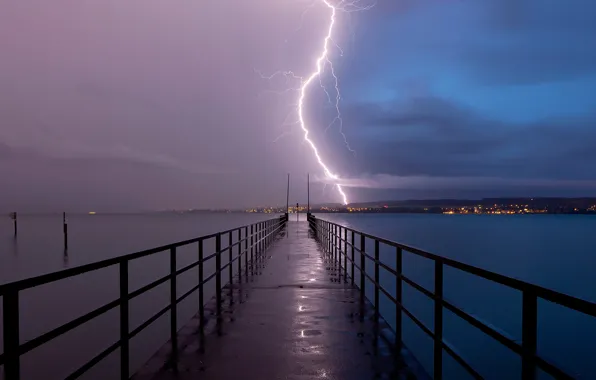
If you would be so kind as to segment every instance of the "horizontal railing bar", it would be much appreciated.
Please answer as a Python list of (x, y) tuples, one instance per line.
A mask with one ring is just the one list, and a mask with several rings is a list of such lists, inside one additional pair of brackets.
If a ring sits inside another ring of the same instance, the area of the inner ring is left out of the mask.
[[(533, 284), (524, 281), (509, 277), (451, 259), (427, 252), (421, 249), (399, 243), (364, 232), (355, 230), (352, 228), (340, 226), (349, 231), (390, 246), (400, 248), (404, 251), (423, 257), (440, 262), (448, 266), (480, 277), (521, 291), (530, 290), (540, 298), (583, 313), (592, 316), (596, 317), (596, 304), (582, 299), (558, 292)], [(341, 225), (331, 222), (326, 222), (332, 225)]]
[(376, 282), (373, 277), (372, 277), (365, 272), (363, 272), (366, 278), (370, 280), (371, 283), (377, 287), (381, 288), (381, 285)]
[(449, 344), (444, 340), (441, 342), (444, 350), (456, 361), (474, 378), (478, 380), (483, 380), (484, 378), (476, 371), (463, 359), (461, 355), (457, 353), (455, 349)]
[(93, 319), (120, 305), (120, 298), (96, 309), (65, 324), (24, 343), (19, 346), (19, 355), (22, 355), (57, 337), (72, 330)]
[(224, 248), (222, 248), (222, 251), (226, 251), (233, 248), (238, 245), (244, 242), (244, 239), (241, 240), (236, 242), (232, 244), (227, 246)]
[(150, 290), (169, 280), (171, 277), (170, 275), (166, 275), (153, 282), (142, 287), (130, 293), (129, 292), (128, 299), (130, 300), (139, 296), (144, 293), (145, 293)]
[(507, 337), (501, 333), (490, 327), (476, 318), (468, 314), (459, 308), (455, 306), (447, 301), (443, 300), (442, 303), (444, 307), (452, 312), (473, 326), (477, 328), (483, 332), (507, 347), (511, 350), (518, 354), (522, 354), (522, 349), (520, 345), (515, 342), (511, 338)]
[(194, 262), (184, 267), (179, 269), (175, 272), (175, 276), (177, 277), (182, 274), (188, 271), (189, 270), (194, 268), (200, 264), (201, 262), (197, 260), (197, 261)]
[(221, 252), (216, 252), (212, 254), (204, 257), (203, 259), (203, 263), (211, 259), (216, 257), (219, 254), (221, 254)]
[(402, 274), (401, 279), (406, 283), (422, 293), (428, 297), (434, 300), (436, 298), (434, 294), (422, 286)]
[(70, 375), (65, 378), (65, 380), (73, 380), (78, 378), (88, 371), (121, 346), (121, 342), (119, 341), (110, 346), (92, 359), (75, 371)]
[(231, 261), (225, 264), (226, 265), (221, 266), (220, 271), (220, 273), (224, 273), (222, 272), (228, 267), (233, 264), (234, 261)]
[[(226, 230), (219, 232), (222, 235), (228, 234), (228, 233), (232, 232), (232, 233), (245, 228), (246, 227), (250, 227), (251, 225), (245, 225), (243, 226), (234, 228)], [(256, 225), (260, 223), (266, 222), (274, 220), (277, 221), (278, 224), (283, 224), (284, 222), (279, 221), (278, 218), (272, 218), (259, 222), (253, 223), (252, 225)], [(249, 237), (251, 236), (250, 234)]]
[(382, 291), (380, 292), (384, 293), (394, 304), (396, 304), (398, 303), (395, 297), (390, 294), (385, 288), (381, 286), (381, 287), (378, 288)]
[(216, 272), (212, 274), (208, 277), (204, 279), (201, 285), (204, 285), (205, 284), (212, 279), (217, 275), (217, 272)]
[(379, 266), (386, 270), (395, 276), (397, 276), (397, 271), (394, 269), (390, 267), (381, 261), (379, 259), (378, 265), (379, 263)]
[(405, 314), (423, 330), (428, 335), (432, 338), (434, 339), (434, 333), (422, 322), (417, 318), (408, 310), (406, 308), (403, 304), (397, 304)]
[(172, 305), (167, 305), (167, 306), (163, 308), (155, 314), (129, 333), (128, 338), (131, 339), (158, 319), (162, 316), (168, 311), (170, 310), (171, 306)]
[(176, 299), (176, 304), (180, 303), (182, 301), (186, 298), (191, 294), (201, 287), (201, 286), (202, 285), (198, 284), (194, 286), (186, 292), (183, 295)]
[[(370, 255), (365, 252), (360, 252), (360, 254), (374, 263), (375, 263), (378, 261), (374, 258), (375, 257)], [(380, 262), (379, 260), (378, 262)]]
[(535, 357), (537, 366), (542, 370), (557, 379), (566, 379), (571, 380), (575, 378), (569, 375), (552, 364), (551, 364), (542, 358), (538, 356)]

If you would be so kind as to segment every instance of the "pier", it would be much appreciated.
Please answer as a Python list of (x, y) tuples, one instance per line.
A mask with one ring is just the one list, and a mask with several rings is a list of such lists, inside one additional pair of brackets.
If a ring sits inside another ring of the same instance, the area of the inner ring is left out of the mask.
[[(0, 285), (3, 309), (3, 349), (0, 358), (5, 380), (22, 380), (21, 356), (112, 310), (118, 311), (119, 339), (65, 378), (77, 379), (111, 355), (119, 356), (119, 378), (141, 380), (198, 379), (222, 380), (243, 378), (252, 379), (412, 379), (443, 378), (443, 358), (447, 354), (473, 378), (483, 379), (482, 369), (473, 367), (459, 351), (445, 340), (443, 315), (446, 310), (495, 340), (519, 356), (521, 379), (536, 379), (538, 370), (550, 374), (553, 378), (570, 379), (575, 377), (538, 353), (538, 301), (545, 300), (596, 318), (596, 304), (433, 254), (308, 215), (307, 222), (290, 221), (287, 214), (280, 217), (185, 241), (7, 284)], [(120, 297), (59, 327), (26, 341), (19, 334), (19, 295), (22, 291), (53, 282), (63, 280), (108, 267), (118, 268)], [(444, 272), (446, 268), (463, 272), (520, 292), (522, 301), (522, 340), (517, 341), (478, 319), (444, 297)], [(139, 369), (130, 369), (130, 341), (160, 318), (169, 319), (169, 340)], [(140, 258), (164, 252), (169, 255), (169, 274), (136, 289), (131, 289), (129, 278), (130, 263)], [(162, 284), (169, 286), (170, 302), (138, 326), (130, 326), (131, 300)], [(408, 318), (432, 339), (432, 370), (426, 372), (402, 341), (402, 318)], [(402, 258), (406, 253), (432, 261), (434, 269), (427, 275), (433, 279), (434, 288), (428, 289), (402, 273)], [(402, 288), (405, 284), (433, 301), (433, 325), (427, 325), (402, 303)], [(197, 313), (187, 324), (179, 324), (177, 316), (178, 304), (189, 297), (196, 301)], [(177, 263), (178, 249), (196, 247), (196, 261), (181, 268)], [(196, 285), (180, 295), (177, 285), (179, 276), (190, 271), (196, 275)], [(396, 311), (387, 321), (380, 306), (382, 297), (390, 301)], [(381, 249), (391, 249), (396, 263), (389, 265), (380, 257)], [(391, 289), (384, 287), (381, 277), (393, 276), (395, 280)], [(211, 284), (215, 290), (211, 296), (206, 289)]]

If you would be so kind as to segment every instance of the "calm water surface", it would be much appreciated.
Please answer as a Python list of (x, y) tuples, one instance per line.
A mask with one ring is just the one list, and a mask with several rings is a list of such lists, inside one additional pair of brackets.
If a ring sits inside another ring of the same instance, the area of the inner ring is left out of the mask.
[[(367, 232), (500, 273), (534, 283), (592, 301), (596, 301), (596, 251), (596, 217), (545, 215), (499, 216), (375, 214), (321, 214), (320, 216)], [(74, 216), (69, 218), (69, 251), (66, 257), (63, 250), (61, 216), (19, 216), (19, 238), (12, 237), (12, 221), (0, 218), (0, 283), (11, 281), (195, 237), (270, 218), (262, 214), (224, 214), (188, 215)], [(21, 296), (22, 340), (30, 339), (118, 297), (118, 271), (106, 269), (68, 280), (25, 291)], [(596, 324), (594, 320), (543, 301), (539, 306), (539, 353), (553, 360), (568, 371), (586, 379), (596, 378), (596, 365), (593, 359), (596, 348)], [(118, 339), (118, 309), (26, 355), (22, 359), (25, 379), (61, 379)], [(516, 339), (521, 339), (521, 295), (515, 291), (456, 271), (445, 269), (445, 295), (449, 300)], [(499, 344), (445, 310), (445, 338), (485, 377), (491, 379), (519, 379), (519, 359)], [(131, 341), (132, 373), (168, 339), (169, 318), (168, 314)], [(138, 260), (130, 266), (130, 285), (131, 291), (169, 272), (169, 256), (164, 253)], [(131, 330), (169, 302), (169, 288), (167, 283), (131, 302)], [(432, 373), (432, 341), (404, 315), (404, 341), (428, 371)], [(427, 259), (404, 254), (404, 273), (429, 289), (433, 289), (433, 265)], [(428, 326), (433, 324), (432, 302), (404, 284), (404, 304)], [(90, 379), (117, 378), (118, 356), (117, 352), (84, 377)], [(450, 357), (444, 354), (445, 379), (466, 379), (466, 375)], [(196, 298), (191, 296), (180, 305), (179, 324), (185, 323), (197, 310)], [(196, 245), (178, 251), (178, 266), (182, 267), (196, 260)], [(178, 281), (179, 295), (196, 284), (196, 273), (190, 271)], [(380, 304), (383, 315), (392, 324), (395, 307), (382, 295)], [(381, 258), (390, 265), (395, 265), (394, 251), (381, 248)], [(391, 276), (382, 272), (381, 283), (388, 289), (394, 289), (395, 283)], [(367, 295), (372, 299), (371, 285)], [(542, 373), (540, 378), (550, 378)]]

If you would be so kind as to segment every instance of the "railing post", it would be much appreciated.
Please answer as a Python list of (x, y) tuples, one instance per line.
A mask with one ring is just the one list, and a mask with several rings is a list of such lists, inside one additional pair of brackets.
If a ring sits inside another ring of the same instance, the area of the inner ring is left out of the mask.
[(402, 257), (403, 253), (401, 248), (397, 246), (396, 251), (396, 293), (395, 297), (397, 302), (396, 304), (395, 325), (395, 329), (396, 335), (395, 340), (395, 350), (398, 354), (401, 348), (402, 334), (402, 308), (401, 310), (402, 302)]
[(171, 345), (172, 355), (171, 360), (172, 368), (176, 373), (178, 369), (178, 355), (177, 332), (177, 289), (176, 272), (177, 268), (176, 259), (176, 248), (172, 247), (170, 250), (170, 300), (171, 332)]
[(238, 248), (237, 250), (238, 260), (238, 264), (237, 266), (239, 279), (238, 277), (238, 282), (241, 283), (242, 275), (241, 277), (242, 271), (241, 271), (242, 251), (242, 242), (241, 233), (241, 229), (240, 227), (237, 231)]
[(246, 279), (248, 283), (249, 270), (248, 251), (248, 226), (246, 226), (244, 236), (245, 236), (244, 241), (244, 245), (245, 251), (244, 249), (245, 259), (245, 269)]
[(327, 256), (330, 257), (331, 257), (332, 252), (331, 245), (331, 230), (329, 222), (326, 222), (326, 226), (327, 244)]
[(354, 285), (355, 281), (355, 245), (355, 234), (353, 229), (351, 232), (351, 284)]
[(379, 317), (379, 309), (380, 293), (379, 289), (380, 277), (380, 270), (379, 266), (380, 254), (380, 247), (379, 241), (375, 238), (375, 261), (374, 268), (375, 288), (374, 299), (375, 305), (374, 303), (375, 311), (375, 321), (378, 321)]
[(334, 251), (333, 261), (335, 268), (337, 268), (338, 258), (338, 247), (337, 242), (338, 244), (337, 233), (337, 226), (338, 225), (334, 224), (333, 229), (333, 253)]
[(19, 294), (17, 289), (11, 289), (3, 295), (3, 343), (5, 359), (4, 370), (4, 380), (20, 380), (20, 360), (19, 349), (20, 341), (19, 310)]
[(221, 234), (217, 232), (216, 237), (216, 279), (216, 311), (218, 322), (221, 315), (222, 306), (221, 289), (222, 291), (221, 276)]
[(365, 258), (365, 237), (366, 236), (361, 233), (360, 238), (360, 265), (361, 273), (360, 280), (361, 300), (360, 298), (361, 303), (363, 303), (365, 298), (365, 278), (366, 280), (365, 273), (366, 273), (365, 266), (366, 263)]
[(259, 256), (261, 260), (262, 258), (262, 256), (264, 244), (264, 224), (265, 223), (261, 222), (259, 224), (259, 233), (258, 237), (259, 241)]
[(529, 290), (524, 290), (522, 294), (522, 380), (534, 380), (536, 377), (536, 364), (535, 359), (537, 347), (537, 296)]
[(250, 234), (251, 232), (250, 243), (251, 248), (250, 251), (250, 256), (251, 270), (251, 274), (254, 275), (254, 225), (255, 224), (251, 225), (251, 229)]
[(338, 282), (342, 283), (341, 282), (342, 274), (342, 244), (341, 240), (342, 232), (342, 226), (338, 226), (336, 230), (337, 233), (338, 231), (338, 235), (336, 237), (337, 244), (337, 248), (338, 256), (337, 254), (338, 263), (338, 267), (337, 271), (338, 277)]
[(203, 285), (204, 277), (204, 265), (203, 238), (198, 243), (198, 259), (199, 263), (198, 268), (198, 278), (200, 286), (199, 287), (199, 321), (200, 333), (204, 334), (205, 321), (204, 308), (204, 283)]
[(443, 361), (442, 358), (443, 326), (443, 307), (442, 303), (443, 297), (443, 263), (435, 259), (435, 283), (434, 320), (434, 373), (433, 380), (442, 380), (442, 365)]
[(128, 297), (129, 291), (128, 261), (126, 260), (120, 262), (119, 268), (120, 274), (120, 355), (121, 366), (120, 375), (121, 380), (128, 380), (129, 378), (130, 363), (129, 338), (129, 306)]
[(344, 282), (347, 283), (348, 273), (347, 250), (348, 245), (347, 238), (347, 228), (344, 227), (343, 232), (344, 230), (344, 254), (343, 252), (344, 258)]
[(230, 304), (233, 304), (233, 271), (233, 267), (232, 262), (233, 258), (232, 245), (232, 232), (231, 230), (228, 234), (228, 266), (229, 284), (229, 288)]

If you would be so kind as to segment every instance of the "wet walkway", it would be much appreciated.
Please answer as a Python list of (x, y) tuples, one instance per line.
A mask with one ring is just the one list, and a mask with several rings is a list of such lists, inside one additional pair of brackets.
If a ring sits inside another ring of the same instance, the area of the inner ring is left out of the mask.
[(189, 343), (180, 352), (179, 369), (177, 374), (169, 369), (163, 369), (152, 375), (146, 371), (134, 379), (198, 379), (221, 380), (250, 379), (269, 380), (343, 379), (348, 380), (383, 379), (401, 379), (410, 378), (403, 362), (377, 333), (387, 328), (374, 323), (367, 315), (372, 313), (369, 304), (363, 312), (358, 289), (339, 281), (323, 256), (315, 240), (309, 235), (307, 222), (290, 222), (287, 229), (273, 245), (256, 269), (259, 273), (248, 282), (234, 287), (234, 304), (230, 305), (228, 294), (223, 321), (205, 334), (202, 350), (193, 321), (187, 328)]

